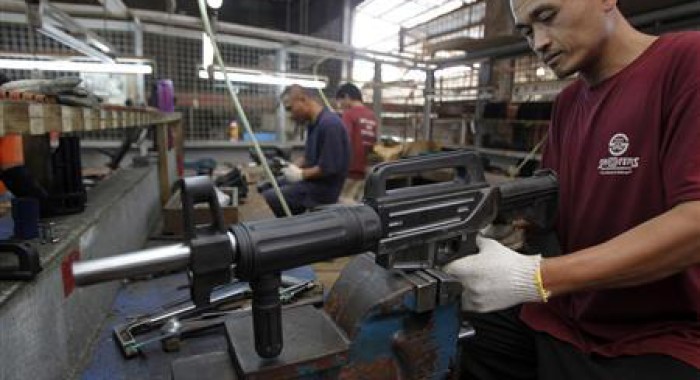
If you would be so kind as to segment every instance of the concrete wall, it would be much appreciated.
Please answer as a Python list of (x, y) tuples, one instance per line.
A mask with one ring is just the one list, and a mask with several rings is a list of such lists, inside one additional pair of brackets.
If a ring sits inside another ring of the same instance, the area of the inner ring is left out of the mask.
[(141, 248), (147, 239), (149, 231), (159, 216), (160, 209), (157, 171), (155, 167), (135, 169), (128, 169), (120, 171), (88, 193), (88, 209), (80, 214), (57, 219), (57, 234), (62, 238), (58, 244), (39, 246), (44, 269), (34, 281), (26, 283), (0, 282), (0, 379), (61, 379), (74, 377), (99, 331), (102, 322), (110, 310), (118, 284), (112, 283), (65, 291), (66, 287), (70, 282), (70, 276), (65, 278), (60, 267), (69, 265), (68, 260), (77, 251), (82, 259), (109, 256)]

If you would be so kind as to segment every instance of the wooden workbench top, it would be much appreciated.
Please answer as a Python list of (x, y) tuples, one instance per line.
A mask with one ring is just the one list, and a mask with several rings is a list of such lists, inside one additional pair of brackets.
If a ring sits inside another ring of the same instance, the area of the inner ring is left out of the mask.
[(97, 108), (70, 106), (30, 101), (19, 101), (1, 100), (0, 105), (0, 136), (12, 133), (31, 135), (40, 135), (49, 132), (70, 132), (91, 131), (144, 126), (169, 123), (177, 120), (181, 117), (179, 113), (162, 113), (152, 108), (138, 107), (127, 107), (104, 105)]

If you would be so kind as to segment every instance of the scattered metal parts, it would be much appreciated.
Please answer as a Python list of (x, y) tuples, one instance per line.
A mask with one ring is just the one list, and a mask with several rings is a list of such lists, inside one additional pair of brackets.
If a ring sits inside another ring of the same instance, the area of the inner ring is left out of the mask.
[(55, 233), (55, 226), (56, 226), (55, 222), (50, 221), (46, 222), (39, 222), (39, 237), (41, 244), (46, 244), (50, 243), (53, 244), (59, 242), (60, 240)]
[(307, 281), (305, 282), (290, 286), (280, 290), (280, 301), (284, 304), (292, 302), (296, 297), (310, 290), (315, 288), (318, 284), (314, 281)]

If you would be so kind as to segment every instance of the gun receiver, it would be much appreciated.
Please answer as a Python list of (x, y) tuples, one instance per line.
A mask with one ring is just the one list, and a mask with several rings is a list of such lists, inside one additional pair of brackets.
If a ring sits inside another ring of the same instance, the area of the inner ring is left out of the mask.
[[(278, 355), (282, 347), (279, 291), (281, 271), (324, 260), (374, 251), (376, 263), (384, 268), (410, 270), (438, 268), (450, 261), (477, 251), (475, 240), (477, 232), (498, 218), (534, 217), (538, 225), (549, 226), (556, 202), (557, 184), (553, 172), (492, 187), (486, 182), (478, 153), (471, 151), (461, 151), (415, 158), (379, 165), (372, 170), (367, 182), (364, 204), (352, 206), (331, 206), (315, 212), (284, 218), (241, 223), (222, 230), (220, 208), (214, 204), (216, 197), (212, 184), (204, 177), (188, 178), (182, 181), (183, 209), (189, 240), (188, 244), (157, 248), (108, 258), (75, 263), (72, 268), (77, 285), (85, 285), (155, 272), (159, 269), (189, 268), (192, 274), (191, 296), (196, 305), (208, 304), (213, 287), (231, 281), (231, 275), (250, 282), (253, 293), (253, 321), (256, 350), (261, 357), (270, 358)], [(386, 183), (390, 176), (446, 168), (455, 169), (453, 181), (387, 191)], [(199, 202), (210, 202), (214, 223), (208, 235), (197, 237), (188, 211)]]
[[(438, 267), (465, 255), (476, 252), (475, 235), (496, 217), (499, 192), (486, 182), (480, 158), (476, 153), (463, 151), (432, 156), (426, 156), (375, 166), (368, 177), (365, 192), (365, 202), (378, 213), (385, 232), (374, 249), (377, 263), (388, 269), (422, 269)], [(426, 185), (387, 190), (387, 181), (391, 176), (411, 174), (440, 169), (454, 169), (453, 181)]]

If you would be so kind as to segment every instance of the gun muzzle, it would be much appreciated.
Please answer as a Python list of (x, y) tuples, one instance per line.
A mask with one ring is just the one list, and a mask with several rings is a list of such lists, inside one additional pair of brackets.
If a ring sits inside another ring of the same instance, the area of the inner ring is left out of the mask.
[(235, 273), (238, 278), (248, 280), (270, 273), (274, 273), (327, 259), (362, 253), (374, 247), (381, 236), (381, 224), (378, 216), (368, 205), (353, 206), (338, 206), (315, 212), (286, 218), (265, 220), (240, 224), (232, 226), (227, 238), (222, 239), (198, 238), (191, 241), (189, 245), (179, 244), (136, 251), (105, 258), (77, 262), (73, 264), (73, 275), (78, 286), (87, 285), (168, 271), (184, 270), (192, 264), (194, 251), (208, 255), (207, 250), (214, 249), (230, 266), (236, 265)]
[(190, 258), (190, 247), (183, 244), (172, 245), (142, 250), (110, 257), (73, 263), (72, 271), (77, 286), (81, 286), (145, 275), (166, 271), (172, 271), (184, 269), (188, 266)]

